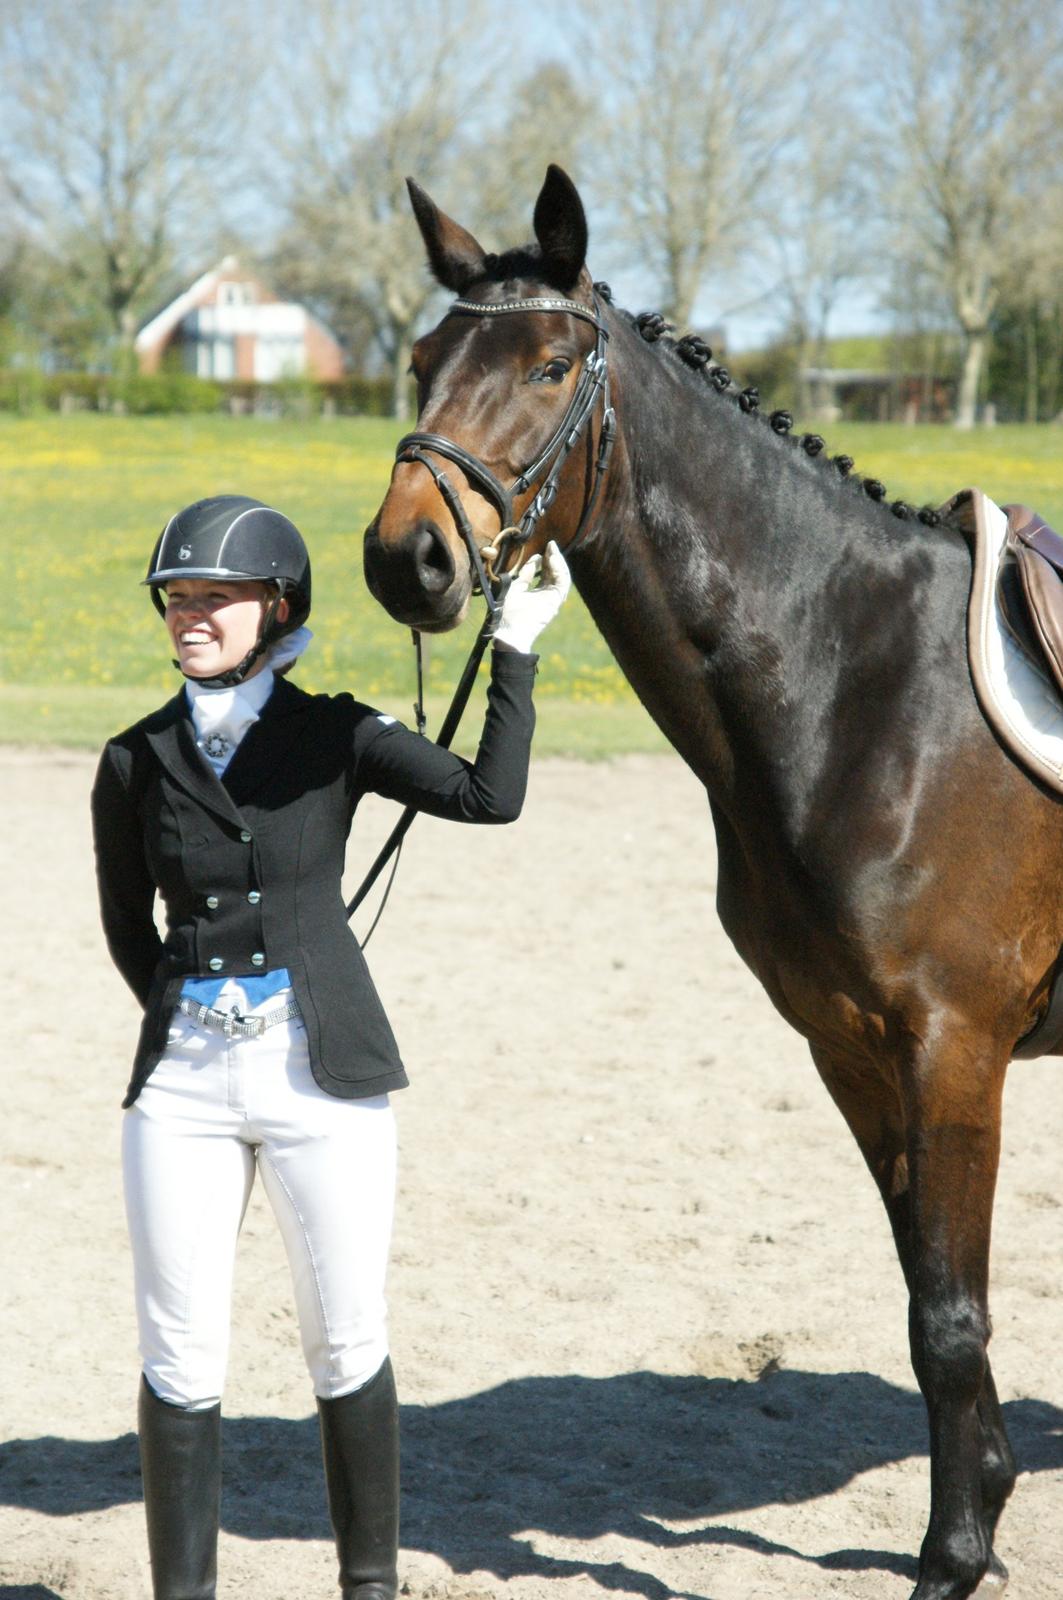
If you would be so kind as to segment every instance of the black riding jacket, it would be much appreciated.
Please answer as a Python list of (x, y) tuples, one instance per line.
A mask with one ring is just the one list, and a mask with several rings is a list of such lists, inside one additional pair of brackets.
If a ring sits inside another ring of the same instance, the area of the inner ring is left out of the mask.
[[(187, 976), (240, 977), (287, 967), (306, 1027), (313, 1075), (324, 1090), (344, 1098), (366, 1097), (404, 1086), (407, 1080), (392, 1031), (345, 913), (341, 883), (346, 841), (359, 798), (371, 791), (440, 817), (475, 823), (508, 822), (518, 817), (524, 799), (534, 718), (531, 696), (537, 657), (494, 650), (487, 714), (476, 762), (469, 763), (346, 695), (311, 696), (281, 678), (220, 780), (200, 755), (184, 690), (161, 708), (106, 744), (91, 797), (102, 924), (113, 959), (145, 1011), (125, 1106), (132, 1104), (166, 1046), (168, 1024)], [(160, 939), (152, 916), (156, 892), (166, 905), (166, 936)]]

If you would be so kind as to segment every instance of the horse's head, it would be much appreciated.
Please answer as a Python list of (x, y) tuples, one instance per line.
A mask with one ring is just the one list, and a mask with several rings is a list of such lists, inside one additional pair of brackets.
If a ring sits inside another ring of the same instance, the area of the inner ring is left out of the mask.
[(436, 328), (415, 343), (412, 360), (419, 410), (416, 431), (401, 442), (388, 493), (365, 535), (365, 573), (370, 590), (395, 619), (425, 632), (445, 632), (461, 623), (476, 583), (514, 568), (554, 537), (564, 549), (588, 515), (605, 467), (612, 426), (606, 387), (605, 331), (584, 261), (588, 236), (583, 206), (571, 179), (551, 165), (535, 206), (534, 229), (537, 244), (489, 256), (470, 233), (441, 212), (416, 184), (408, 182), (412, 204), (435, 278), (458, 297)]

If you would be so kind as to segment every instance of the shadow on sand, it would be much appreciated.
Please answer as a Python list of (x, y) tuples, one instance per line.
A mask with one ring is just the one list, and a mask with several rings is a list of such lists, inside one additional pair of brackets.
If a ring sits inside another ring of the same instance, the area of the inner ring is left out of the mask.
[[(868, 1470), (927, 1452), (925, 1416), (920, 1396), (864, 1372), (822, 1374), (783, 1369), (751, 1382), (637, 1372), (600, 1379), (565, 1376), (516, 1380), (452, 1402), (403, 1409), (403, 1547), (437, 1553), (458, 1573), (487, 1569), (502, 1580), (521, 1575), (553, 1577), (590, 1573), (599, 1584), (661, 1600), (672, 1591), (653, 1577), (625, 1565), (557, 1560), (534, 1551), (527, 1532), (584, 1542), (612, 1532), (660, 1549), (728, 1544), (764, 1554), (783, 1553), (831, 1570), (878, 1569), (915, 1579), (915, 1557), (874, 1549), (840, 1549), (812, 1559), (720, 1521), (729, 1515), (769, 1504), (827, 1495)], [(316, 1417), (295, 1422), (247, 1416), (226, 1421), (224, 1527), (245, 1538), (327, 1539)], [(0, 1502), (59, 1516), (101, 1509), (140, 1498), (135, 1435), (90, 1443), (48, 1436), (0, 1444)], [(1048, 1403), (1027, 1398), (1004, 1406), (1005, 1417), (1022, 1472), (1063, 1470), (1063, 1411)], [(0, 1600), (54, 1600), (49, 1590), (35, 1586), (0, 1590)]]

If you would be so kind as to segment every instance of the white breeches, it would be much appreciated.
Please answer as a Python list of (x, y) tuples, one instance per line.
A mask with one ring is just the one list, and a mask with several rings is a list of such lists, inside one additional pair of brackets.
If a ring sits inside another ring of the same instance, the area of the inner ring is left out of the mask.
[[(322, 1091), (311, 1076), (304, 1026), (299, 1019), (277, 1025), (256, 1039), (230, 1039), (176, 1012), (165, 1054), (124, 1120), (123, 1167), (144, 1375), (157, 1395), (173, 1404), (197, 1410), (217, 1403), (222, 1393), (228, 1352), (231, 1292), (235, 1247), (257, 1167), (283, 1237), (292, 1275), (304, 1354), (317, 1396), (332, 1399), (362, 1387), (379, 1369), (388, 1352), (384, 1287), (394, 1203), (396, 1148), (394, 1120), (387, 1096), (343, 1101)], [(259, 1011), (273, 1011), (289, 997), (286, 992), (263, 1003)], [(231, 999), (224, 990), (217, 1008), (228, 1009)]]

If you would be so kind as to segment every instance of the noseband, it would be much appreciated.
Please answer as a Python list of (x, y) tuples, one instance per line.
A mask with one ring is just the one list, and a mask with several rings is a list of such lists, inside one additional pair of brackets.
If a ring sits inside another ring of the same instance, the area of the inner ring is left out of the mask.
[[(593, 310), (567, 298), (540, 297), (484, 304), (462, 299), (453, 302), (446, 315), (493, 316), (523, 312), (566, 312), (592, 324), (596, 330), (595, 348), (586, 356), (568, 408), (551, 437), (508, 489), (478, 457), (443, 435), (415, 431), (403, 437), (397, 447), (396, 462), (418, 462), (429, 471), (468, 549), (476, 583), (485, 596), (492, 621), (496, 622), (510, 576), (504, 569), (512, 553), (525, 546), (556, 497), (559, 478), (569, 454), (581, 438), (601, 396), (603, 409), (594, 478), (575, 532), (564, 548), (567, 555), (576, 548), (587, 530), (609, 462), (616, 431), (615, 415), (610, 403), (606, 347), (608, 335), (595, 298)], [(500, 517), (500, 531), (491, 545), (479, 548), (459, 495), (446, 475), (426, 451), (455, 463), (491, 503)], [(514, 522), (513, 498), (531, 489), (543, 473), (537, 491), (518, 520)]]

